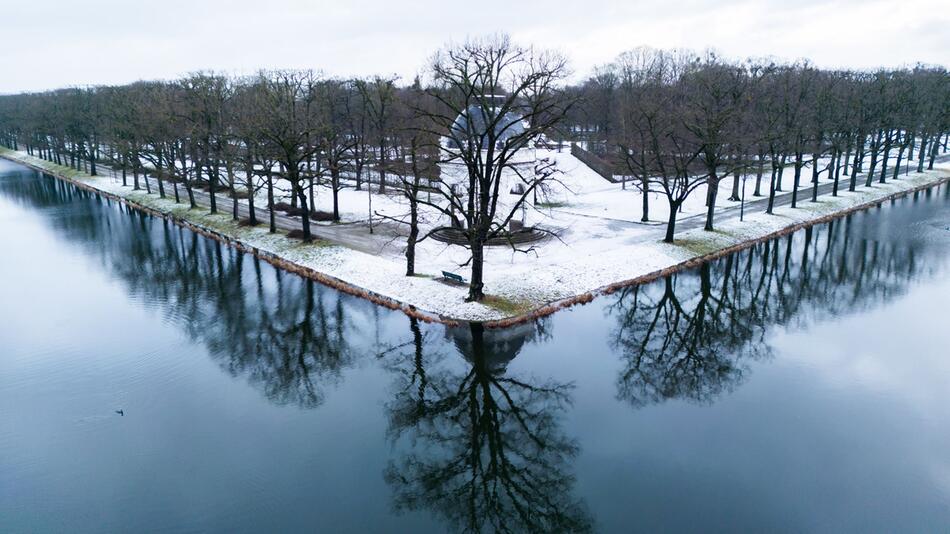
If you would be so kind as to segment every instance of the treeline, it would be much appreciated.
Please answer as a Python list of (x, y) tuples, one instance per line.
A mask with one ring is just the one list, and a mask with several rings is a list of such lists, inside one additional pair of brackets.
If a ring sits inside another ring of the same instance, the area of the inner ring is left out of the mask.
[[(482, 299), (483, 248), (488, 240), (508, 235), (508, 223), (551, 172), (521, 173), (522, 193), (514, 207), (498, 202), (502, 175), (513, 168), (512, 154), (533, 143), (562, 118), (568, 106), (561, 83), (566, 75), (566, 61), (556, 53), (513, 45), (504, 35), (448, 46), (434, 55), (426, 71), (426, 80), (400, 86), (394, 76), (359, 79), (326, 78), (308, 70), (263, 71), (245, 78), (212, 73), (196, 73), (175, 81), (144, 81), (123, 86), (76, 88), (0, 97), (0, 144), (96, 175), (103, 161), (122, 175), (123, 182), (151, 193), (152, 181), (141, 176), (154, 175), (158, 195), (196, 206), (196, 190), (205, 190), (212, 214), (218, 211), (217, 194), (229, 194), (233, 219), (239, 219), (239, 198), (246, 198), (249, 206), (248, 224), (256, 224), (255, 192), (266, 191), (270, 229), (274, 233), (276, 207), (301, 217), (300, 238), (312, 239), (311, 218), (315, 213), (315, 187), (324, 187), (332, 193), (332, 221), (340, 220), (339, 191), (374, 187), (383, 194), (391, 187), (408, 199), (409, 215), (395, 222), (407, 226), (407, 275), (414, 274), (415, 242), (420, 239), (419, 210), (423, 204), (439, 213), (461, 230), (472, 253), (470, 300)], [(438, 163), (452, 162), (465, 169), (461, 183), (441, 183)], [(290, 206), (280, 206), (275, 196), (276, 181), (290, 189)], [(372, 232), (372, 196), (367, 194), (367, 211)], [(456, 121), (460, 115), (472, 116), (471, 120)]]
[[(231, 210), (237, 219), (237, 198), (244, 197), (250, 204), (250, 223), (256, 224), (252, 191), (267, 189), (268, 199), (273, 199), (276, 178), (287, 180), (291, 188), (291, 202), (303, 219), (304, 239), (310, 239), (309, 217), (314, 211), (314, 186), (330, 187), (334, 200), (332, 220), (339, 220), (338, 193), (344, 186), (343, 171), (352, 171), (352, 187), (360, 189), (373, 178), (367, 172), (370, 163), (381, 175), (375, 179), (384, 193), (387, 159), (395, 160), (402, 145), (396, 120), (404, 118), (407, 88), (396, 87), (395, 79), (379, 77), (363, 80), (325, 79), (311, 71), (263, 71), (252, 77), (235, 77), (213, 73), (197, 73), (175, 81), (145, 81), (123, 86), (74, 88), (38, 93), (0, 97), (0, 137), (5, 146), (97, 175), (103, 162), (130, 181), (135, 189), (152, 187), (149, 181), (139, 179), (147, 173), (163, 178), (156, 182), (159, 195), (187, 201), (195, 208), (195, 189), (207, 189), (212, 213), (218, 210), (214, 192), (229, 192), (234, 200)], [(275, 231), (272, 208), (270, 224)]]
[[(932, 168), (939, 150), (946, 151), (950, 128), (950, 76), (944, 67), (919, 67), (871, 72), (819, 69), (805, 61), (785, 64), (767, 60), (727, 61), (712, 53), (696, 54), (688, 51), (639, 48), (621, 54), (613, 63), (599, 67), (591, 77), (572, 90), (582, 103), (568, 117), (573, 135), (587, 142), (587, 148), (644, 191), (658, 190), (668, 198), (670, 213), (667, 240), (672, 241), (676, 212), (693, 190), (707, 185), (707, 229), (711, 229), (720, 180), (735, 174), (729, 199), (739, 201), (739, 176), (754, 174), (754, 196), (769, 196), (767, 211), (771, 214), (776, 194), (789, 186), (786, 170), (792, 174), (791, 202), (794, 208), (798, 202), (798, 187), (804, 179), (812, 181), (812, 201), (817, 198), (819, 177), (834, 181), (832, 195), (837, 195), (842, 177), (847, 177), (846, 187), (854, 192), (861, 172), (864, 186), (898, 176), (902, 166), (921, 172)], [(643, 195), (643, 220), (649, 219), (648, 195)]]
[[(767, 211), (772, 213), (776, 194), (792, 184), (792, 207), (797, 206), (801, 180), (812, 180), (811, 200), (817, 200), (820, 177), (834, 181), (832, 193), (897, 177), (901, 168), (931, 169), (950, 132), (950, 77), (944, 68), (927, 67), (869, 72), (820, 70), (805, 62), (728, 61), (714, 55), (640, 48), (625, 53), (578, 84), (568, 85), (566, 60), (556, 53), (513, 45), (504, 35), (448, 46), (434, 55), (422, 77), (403, 85), (394, 77), (328, 78), (307, 70), (263, 71), (245, 78), (205, 72), (170, 81), (145, 81), (122, 86), (71, 88), (39, 93), (0, 96), (0, 144), (96, 175), (104, 164), (130, 186), (197, 206), (196, 194), (216, 213), (219, 195), (229, 196), (231, 216), (238, 220), (246, 198), (248, 224), (257, 224), (255, 195), (265, 196), (270, 231), (276, 231), (276, 210), (300, 217), (299, 238), (312, 239), (311, 217), (340, 220), (340, 192), (346, 188), (400, 194), (408, 200), (406, 217), (387, 219), (406, 228), (406, 275), (413, 275), (416, 243), (426, 235), (420, 224), (422, 210), (432, 210), (463, 234), (471, 255), (470, 300), (483, 299), (484, 246), (492, 239), (511, 237), (513, 218), (557, 176), (551, 166), (535, 165), (533, 173), (515, 167), (515, 151), (551, 140), (579, 142), (642, 192), (642, 218), (649, 219), (649, 191), (662, 193), (670, 204), (666, 240), (673, 240), (677, 214), (690, 194), (703, 187), (707, 196), (706, 228), (712, 230), (720, 181), (734, 175), (730, 199), (739, 200), (739, 176), (754, 176), (754, 196), (769, 196)], [(332, 196), (332, 214), (316, 212), (316, 188), (324, 188)], [(462, 166), (449, 178), (439, 170), (445, 162)], [(373, 230), (372, 194), (366, 194), (366, 212)], [(502, 186), (503, 176), (517, 176), (518, 187)], [(289, 204), (278, 197), (288, 188)]]

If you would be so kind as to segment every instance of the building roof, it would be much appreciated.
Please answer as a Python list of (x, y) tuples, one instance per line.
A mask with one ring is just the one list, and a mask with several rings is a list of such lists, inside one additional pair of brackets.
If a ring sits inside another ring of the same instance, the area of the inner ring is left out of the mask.
[(448, 143), (451, 148), (461, 148), (461, 143), (470, 138), (483, 137), (482, 146), (487, 148), (489, 128), (489, 123), (494, 122), (494, 134), (496, 141), (496, 146), (503, 144), (512, 138), (523, 134), (525, 130), (524, 120), (521, 115), (510, 111), (498, 119), (499, 111), (495, 108), (490, 109), (474, 104), (458, 115), (451, 128), (451, 133), (448, 139)]

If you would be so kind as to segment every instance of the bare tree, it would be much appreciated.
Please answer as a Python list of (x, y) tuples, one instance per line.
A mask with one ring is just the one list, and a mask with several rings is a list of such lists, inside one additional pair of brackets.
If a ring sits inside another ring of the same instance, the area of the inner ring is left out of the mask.
[[(451, 212), (459, 214), (464, 223), (463, 232), (470, 250), (471, 278), (468, 300), (477, 301), (484, 297), (484, 248), (490, 238), (509, 235), (508, 224), (529, 196), (550, 174), (536, 176), (517, 164), (516, 156), (520, 150), (532, 148), (535, 142), (559, 123), (572, 103), (559, 85), (567, 74), (566, 60), (556, 53), (520, 47), (511, 43), (506, 35), (448, 46), (433, 57), (430, 68), (433, 84), (426, 91), (439, 105), (418, 110), (432, 129), (430, 133), (446, 137), (440, 145), (442, 163), (458, 166), (461, 171), (452, 177), (443, 176), (444, 187), (440, 188)], [(503, 185), (512, 186), (514, 181), (520, 182), (520, 192), (514, 202), (498, 202)]]
[(304, 241), (312, 241), (312, 234), (305, 186), (307, 178), (308, 163), (320, 148), (314, 141), (319, 131), (315, 116), (316, 87), (319, 79), (313, 71), (274, 71), (260, 73), (258, 77), (261, 93), (261, 134), (274, 158), (280, 163), (280, 171), (270, 170), (268, 175), (281, 177), (289, 182), (293, 196), (298, 197), (302, 211), (302, 237)]
[(388, 165), (388, 171), (399, 179), (398, 189), (402, 197), (407, 201), (409, 210), (403, 217), (386, 216), (385, 218), (408, 227), (405, 255), (406, 259), (406, 276), (415, 276), (416, 245), (429, 235), (420, 236), (420, 224), (423, 218), (422, 207), (432, 207), (437, 214), (442, 208), (431, 200), (433, 186), (438, 184), (440, 172), (439, 165), (439, 138), (432, 133), (431, 125), (427, 124), (425, 115), (418, 112), (428, 104), (417, 80), (413, 87), (399, 92), (396, 104), (394, 136), (395, 157)]

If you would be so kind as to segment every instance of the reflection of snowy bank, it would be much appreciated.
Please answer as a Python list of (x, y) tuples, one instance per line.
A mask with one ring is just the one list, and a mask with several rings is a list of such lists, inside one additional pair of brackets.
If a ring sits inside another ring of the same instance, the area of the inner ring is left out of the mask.
[[(644, 277), (695, 258), (832, 214), (946, 179), (946, 169), (907, 176), (852, 193), (845, 191), (838, 197), (822, 195), (817, 203), (802, 201), (798, 210), (779, 205), (773, 215), (747, 211), (744, 222), (738, 221), (735, 211), (720, 215), (717, 231), (707, 233), (684, 217), (675, 245), (662, 243), (662, 228), (635, 223), (620, 213), (636, 209), (640, 195), (606, 182), (566, 153), (550, 153), (564, 170), (559, 187), (526, 211), (528, 222), (563, 229), (558, 237), (536, 244), (528, 255), (494, 247), (486, 252), (486, 292), (495, 298), (486, 303), (465, 303), (466, 289), (435, 280), (443, 269), (465, 275), (466, 249), (426, 239), (418, 245), (416, 270), (423, 276), (404, 277), (403, 241), (389, 232), (362, 235), (364, 225), (318, 225), (316, 233), (344, 228), (363, 239), (361, 250), (325, 241), (307, 246), (278, 234), (268, 234), (266, 227), (243, 228), (231, 220), (228, 213), (210, 216), (204, 209), (188, 210), (186, 205), (125, 187), (106, 176), (94, 177), (19, 153), (4, 151), (0, 154), (125, 199), (167, 215), (211, 230), (260, 253), (300, 267), (304, 273), (319, 273), (323, 280), (360, 291), (436, 316), (466, 320), (498, 320), (554, 303), (597, 292), (618, 283)], [(566, 207), (552, 207), (553, 199), (570, 191), (580, 202), (597, 203), (591, 195), (612, 199), (614, 207), (606, 206), (609, 217), (573, 213)], [(406, 209), (398, 196), (372, 194), (374, 207), (396, 214)], [(354, 207), (365, 207), (366, 191), (350, 191)], [(321, 195), (317, 202), (327, 202), (329, 195)], [(341, 196), (342, 206), (347, 206), (346, 197)]]

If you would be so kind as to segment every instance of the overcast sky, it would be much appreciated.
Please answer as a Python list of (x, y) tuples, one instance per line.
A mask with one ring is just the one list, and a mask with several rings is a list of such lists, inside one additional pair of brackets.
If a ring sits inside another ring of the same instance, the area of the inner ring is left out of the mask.
[(435, 50), (450, 40), (496, 32), (508, 32), (516, 42), (559, 49), (571, 57), (573, 70), (580, 76), (634, 46), (712, 48), (732, 57), (771, 55), (791, 59), (807, 57), (820, 66), (872, 68), (924, 62), (950, 66), (950, 0), (766, 0), (750, 1), (702, 0), (578, 0), (453, 2), (445, 0), (354, 0), (330, 2), (319, 0), (167, 0), (161, 1), (113, 0), (3, 0), (0, 21), (0, 92), (6, 93), (77, 85), (122, 83), (142, 79), (171, 78), (203, 68), (245, 74), (260, 68), (306, 67), (341, 76), (395, 73), (410, 80)]

